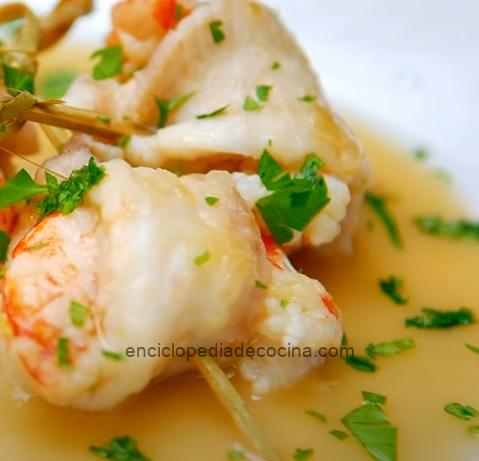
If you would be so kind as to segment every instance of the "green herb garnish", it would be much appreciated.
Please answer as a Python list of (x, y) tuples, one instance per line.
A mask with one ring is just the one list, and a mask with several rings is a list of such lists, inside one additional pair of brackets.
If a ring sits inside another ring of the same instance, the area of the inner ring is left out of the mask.
[(419, 148), (415, 150), (414, 149), (413, 154), (414, 158), (419, 161), (423, 161), (429, 158), (429, 153), (426, 149), (422, 148)]
[(397, 304), (402, 305), (406, 304), (408, 301), (408, 299), (400, 293), (400, 288), (401, 289), (404, 283), (403, 279), (399, 277), (395, 276), (391, 276), (387, 279), (381, 279), (379, 282), (379, 286), (383, 293), (388, 296), (391, 300)]
[(0, 230), (0, 263), (5, 263), (6, 259), (7, 259), (8, 249), (11, 241), (11, 237), (5, 232)]
[(268, 288), (264, 283), (259, 280), (255, 280), (255, 284), (256, 288), (260, 289), (264, 289), (266, 290)]
[(57, 355), (57, 362), (59, 366), (63, 368), (67, 368), (71, 366), (70, 349), (70, 343), (69, 338), (61, 337), (58, 339), (56, 351)]
[(210, 206), (214, 206), (219, 200), (219, 198), (214, 196), (209, 196), (205, 197), (205, 202)]
[(127, 136), (122, 137), (117, 141), (116, 145), (121, 148), (124, 149), (130, 144), (131, 139), (131, 135), (127, 135)]
[(68, 71), (57, 71), (54, 73), (48, 75), (40, 82), (39, 93), (43, 98), (48, 99), (59, 99), (63, 97), (66, 93), (76, 77), (76, 74), (72, 71)]
[(225, 39), (225, 34), (222, 29), (223, 23), (221, 20), (216, 20), (209, 23), (210, 32), (214, 42), (218, 44), (219, 43), (223, 42)]
[(157, 98), (156, 101), (159, 111), (159, 117), (158, 121), (157, 126), (160, 129), (165, 127), (170, 113), (175, 110), (183, 106), (195, 93), (193, 92), (188, 94), (171, 99), (170, 100)]
[(269, 85), (260, 85), (256, 87), (256, 93), (258, 100), (262, 102), (266, 102), (269, 100), (269, 96), (271, 91), (273, 87)]
[(468, 349), (474, 353), (479, 354), (479, 346), (474, 346), (470, 344), (468, 344), (466, 343), (465, 345)]
[(385, 404), (387, 399), (385, 396), (373, 392), (365, 391), (361, 391), (361, 393), (365, 402), (369, 403), (378, 404)]
[(368, 192), (365, 197), (366, 202), (376, 214), (381, 221), (384, 225), (388, 233), (389, 237), (391, 241), (396, 247), (400, 248), (403, 246), (401, 237), (398, 226), (395, 219), (388, 209), (387, 204), (385, 198), (375, 194), (371, 192)]
[(40, 185), (35, 182), (26, 170), (22, 169), (13, 177), (6, 182), (0, 189), (0, 208), (6, 208), (13, 205), (33, 198), (48, 191), (47, 185)]
[(71, 321), (74, 326), (79, 327), (83, 327), (89, 315), (89, 308), (80, 303), (72, 300), (69, 306), (69, 316)]
[(457, 239), (466, 239), (479, 240), (479, 222), (475, 222), (463, 219), (449, 221), (437, 216), (417, 216), (414, 221), (417, 227), (423, 232), (430, 235), (442, 236)]
[(103, 123), (108, 124), (112, 123), (111, 122), (111, 117), (106, 115), (99, 115), (98, 114), (97, 119)]
[(455, 402), (454, 403), (450, 403), (445, 406), (444, 409), (447, 413), (461, 419), (466, 420), (470, 420), (475, 417), (479, 415), (479, 411), (474, 408), (470, 406), (465, 406)]
[(246, 111), (255, 111), (259, 110), (263, 108), (263, 105), (258, 102), (250, 96), (246, 96), (246, 97), (243, 104), (243, 109)]
[(90, 448), (90, 452), (101, 458), (117, 461), (150, 461), (150, 459), (148, 458), (139, 451), (137, 441), (129, 436), (123, 436), (121, 437), (113, 438), (109, 443), (101, 447), (91, 446)]
[(343, 423), (351, 432), (371, 455), (376, 461), (395, 461), (397, 458), (397, 428), (393, 427), (384, 412), (381, 406), (375, 403), (367, 402), (352, 411), (342, 419)]
[(242, 451), (238, 449), (231, 449), (227, 451), (227, 456), (230, 461), (234, 461), (245, 460), (246, 458), (243, 452), (244, 451)]
[(213, 118), (224, 114), (227, 110), (229, 106), (230, 105), (226, 105), (209, 113), (203, 114), (197, 116), (197, 119), (201, 120), (204, 119)]
[(20, 91), (26, 91), (33, 94), (34, 92), (34, 76), (31, 74), (21, 69), (15, 68), (3, 63), (2, 65), (3, 71), (4, 83), (6, 88), (15, 90)]
[(263, 183), (268, 190), (273, 191), (271, 195), (262, 198), (256, 202), (257, 208), (272, 234), (273, 237), (278, 244), (285, 244), (293, 238), (293, 230), (302, 231), (329, 202), (327, 185), (324, 179), (317, 171), (318, 167), (322, 165), (321, 161), (315, 154), (311, 154), (306, 157), (300, 173), (297, 177), (293, 177), (280, 166), (267, 150), (263, 150), (258, 167), (258, 173)]
[(316, 97), (316, 96), (309, 95), (305, 95), (297, 99), (299, 100), (299, 101), (307, 103), (311, 103), (311, 102), (315, 101)]
[(470, 426), (467, 428), (467, 432), (472, 435), (478, 435), (479, 433), (479, 425), (472, 425), (474, 426)]
[(365, 350), (368, 356), (373, 359), (379, 356), (389, 356), (394, 355), (407, 350), (414, 348), (415, 344), (413, 340), (408, 338), (392, 341), (375, 344), (370, 343)]
[(210, 253), (207, 251), (202, 254), (198, 256), (194, 259), (195, 264), (198, 266), (200, 266), (204, 264), (209, 261), (210, 257)]
[(364, 356), (354, 355), (350, 355), (352, 356), (347, 356), (344, 360), (346, 364), (359, 371), (368, 373), (372, 373), (376, 371), (377, 367), (368, 357)]
[(107, 350), (102, 350), (101, 352), (104, 357), (110, 360), (118, 362), (122, 362), (126, 360), (126, 358), (123, 354)]
[(99, 62), (93, 67), (92, 77), (96, 80), (102, 80), (115, 77), (121, 74), (123, 66), (122, 55), (122, 46), (112, 46), (95, 51), (91, 56), (91, 59), (100, 58)]
[(296, 448), (295, 452), (293, 455), (294, 460), (297, 461), (303, 461), (307, 460), (311, 458), (315, 450), (311, 448), (305, 449), (300, 448)]
[(430, 308), (422, 308), (423, 315), (405, 319), (405, 327), (415, 327), (423, 329), (445, 329), (462, 325), (470, 325), (476, 322), (473, 312), (467, 308), (463, 307), (456, 310), (443, 310), (443, 311)]
[(348, 436), (348, 434), (340, 430), (333, 430), (328, 433), (339, 440), (343, 440), (347, 438)]
[(273, 70), (277, 70), (281, 68), (281, 63), (277, 61), (276, 61), (272, 63), (271, 69)]
[(309, 415), (322, 422), (323, 423), (327, 423), (327, 417), (319, 412), (315, 410), (307, 410), (305, 413)]

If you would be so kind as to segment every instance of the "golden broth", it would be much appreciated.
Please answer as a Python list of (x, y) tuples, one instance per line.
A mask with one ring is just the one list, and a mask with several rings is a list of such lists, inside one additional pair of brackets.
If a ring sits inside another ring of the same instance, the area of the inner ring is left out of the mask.
[[(373, 391), (388, 396), (385, 412), (399, 429), (399, 460), (426, 461), (472, 460), (479, 452), (479, 439), (467, 434), (466, 427), (475, 423), (460, 420), (444, 413), (443, 405), (454, 401), (479, 407), (479, 356), (466, 349), (464, 343), (479, 344), (479, 325), (440, 331), (428, 331), (404, 328), (404, 318), (417, 314), (422, 306), (450, 309), (466, 305), (477, 310), (479, 298), (477, 290), (479, 243), (455, 241), (422, 235), (411, 223), (412, 216), (422, 213), (437, 213), (451, 217), (460, 217), (463, 211), (452, 191), (452, 186), (443, 182), (412, 158), (359, 128), (372, 163), (373, 190), (394, 197), (391, 208), (398, 220), (405, 243), (404, 250), (397, 250), (389, 241), (383, 227), (369, 210), (364, 209), (362, 223), (356, 238), (354, 256), (328, 262), (305, 258), (301, 263), (308, 273), (319, 278), (334, 296), (342, 310), (349, 341), (360, 355), (367, 344), (407, 337), (416, 340), (416, 348), (396, 356), (376, 359), (379, 370), (371, 375), (351, 369), (341, 359), (329, 359), (327, 364), (290, 389), (272, 394), (259, 401), (248, 400), (248, 404), (286, 460), (291, 458), (296, 447), (315, 449), (313, 460), (338, 461), (371, 459), (353, 436), (341, 442), (327, 433), (333, 429), (344, 429), (339, 419), (361, 403), (361, 390)], [(20, 407), (12, 398), (5, 378), (0, 383), (0, 461), (84, 461), (97, 459), (88, 452), (88, 446), (104, 444), (113, 437), (128, 434), (137, 439), (143, 452), (154, 461), (182, 460), (217, 461), (227, 460), (226, 451), (236, 442), (248, 445), (204, 382), (197, 374), (189, 374), (154, 385), (132, 401), (113, 411), (98, 414), (54, 407), (35, 397)], [(398, 275), (404, 277), (410, 302), (405, 306), (394, 305), (378, 288), (378, 279)], [(71, 60), (47, 57), (48, 69), (63, 68), (78, 60), (78, 53), (70, 52)], [(304, 413), (307, 409), (315, 409), (329, 417), (325, 425)], [(248, 396), (247, 389), (240, 385), (243, 395)], [(43, 155), (51, 148), (44, 144)]]

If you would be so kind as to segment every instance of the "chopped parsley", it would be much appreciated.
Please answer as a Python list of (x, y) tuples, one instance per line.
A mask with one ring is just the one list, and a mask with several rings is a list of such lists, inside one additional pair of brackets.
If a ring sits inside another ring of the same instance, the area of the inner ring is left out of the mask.
[(209, 196), (205, 197), (205, 202), (210, 206), (214, 206), (219, 200), (219, 198), (214, 196)]
[(48, 99), (59, 99), (63, 97), (66, 93), (73, 82), (76, 76), (75, 72), (66, 70), (61, 71), (57, 71), (46, 76), (40, 83), (39, 89), (39, 93), (43, 98)]
[(369, 403), (378, 404), (385, 404), (387, 399), (385, 396), (373, 392), (365, 391), (361, 391), (361, 393), (365, 402)]
[(479, 222), (475, 222), (463, 219), (448, 221), (438, 216), (417, 216), (414, 221), (417, 227), (423, 232), (430, 235), (442, 236), (457, 239), (466, 239), (479, 240)]
[(391, 300), (397, 304), (402, 305), (407, 304), (408, 300), (405, 296), (400, 293), (400, 289), (401, 289), (404, 283), (403, 279), (399, 277), (395, 276), (391, 276), (387, 279), (381, 279), (379, 282), (379, 286), (383, 293), (388, 296)]
[(256, 288), (260, 289), (264, 289), (266, 290), (268, 288), (264, 283), (259, 280), (255, 280), (255, 284)]
[(285, 299), (281, 299), (280, 302), (280, 306), (282, 309), (286, 309), (287, 305), (288, 307), (289, 301)]
[(345, 440), (348, 436), (348, 434), (347, 433), (340, 430), (333, 430), (328, 433), (339, 440)]
[(347, 356), (344, 360), (346, 364), (359, 371), (369, 373), (373, 373), (377, 370), (377, 366), (367, 357), (365, 356), (351, 355), (352, 356)]
[(4, 63), (2, 63), (4, 83), (6, 88), (15, 90), (20, 91), (26, 91), (34, 94), (34, 76), (26, 71), (13, 67), (12, 67)]
[(394, 355), (407, 350), (411, 349), (415, 347), (415, 342), (411, 339), (406, 338), (392, 341), (375, 344), (370, 343), (365, 350), (368, 356), (373, 359), (379, 356), (383, 356), (382, 357)]
[(472, 407), (467, 405), (462, 405), (458, 403), (454, 402), (447, 404), (444, 408), (445, 412), (451, 415), (464, 420), (470, 420), (474, 418), (479, 415), (479, 411)]
[(227, 451), (227, 456), (230, 461), (234, 461), (245, 460), (246, 458), (242, 450), (236, 449), (231, 449)]
[(243, 109), (246, 111), (255, 111), (259, 110), (263, 108), (263, 105), (258, 102), (250, 96), (246, 96), (246, 97), (243, 104)]
[(90, 447), (90, 452), (98, 457), (115, 461), (152, 461), (141, 453), (136, 440), (129, 436), (115, 437), (108, 443), (101, 447), (93, 446)]
[(63, 368), (68, 368), (71, 366), (70, 349), (70, 343), (69, 339), (61, 336), (58, 340), (56, 349), (57, 361), (58, 365)]
[(256, 88), (256, 94), (259, 101), (263, 102), (267, 102), (269, 99), (270, 93), (273, 88), (272, 86), (268, 85), (258, 85)]
[(271, 68), (273, 70), (277, 70), (281, 68), (282, 67), (280, 62), (276, 61), (272, 63)]
[(111, 122), (111, 117), (106, 115), (98, 115), (97, 118), (100, 121), (105, 124), (110, 124)]
[(95, 186), (98, 185), (105, 176), (105, 171), (103, 167), (97, 165), (94, 159), (90, 158), (89, 163), (78, 170), (73, 171), (69, 178), (61, 183), (52, 175), (47, 172), (46, 177), (48, 192), (46, 197), (37, 205), (37, 209), (42, 217), (52, 213), (59, 211), (66, 215), (72, 213), (81, 203), (85, 194)]
[(5, 232), (0, 230), (0, 263), (5, 263), (5, 262), (7, 258), (8, 249), (11, 239), (11, 237)]
[(297, 461), (304, 461), (309, 460), (312, 456), (314, 452), (314, 449), (310, 448), (304, 449), (300, 448), (296, 448), (295, 452), (293, 455), (294, 460)]
[(210, 30), (213, 41), (218, 44), (219, 43), (223, 42), (225, 39), (225, 34), (222, 29), (223, 23), (221, 20), (215, 20), (211, 22), (210, 21), (209, 26)]
[(315, 410), (307, 410), (305, 413), (309, 415), (322, 422), (323, 423), (327, 423), (327, 417), (319, 412)]
[(470, 325), (476, 322), (473, 312), (467, 308), (463, 307), (456, 310), (438, 310), (430, 308), (422, 308), (423, 315), (407, 318), (405, 321), (405, 327), (414, 327), (424, 329), (445, 329), (457, 326), (466, 325)]
[(397, 429), (392, 425), (382, 409), (381, 405), (367, 401), (361, 406), (353, 410), (342, 419), (343, 424), (347, 427), (374, 459), (378, 461), (395, 461), (397, 458)]
[(167, 123), (169, 115), (171, 112), (183, 106), (194, 94), (194, 92), (188, 94), (171, 99), (170, 100), (157, 98), (156, 100), (157, 106), (159, 110), (159, 117), (158, 121), (157, 126), (160, 129), (165, 127)]
[(429, 153), (426, 149), (422, 148), (419, 148), (415, 150), (414, 149), (413, 154), (414, 158), (419, 161), (423, 161), (428, 159), (429, 157)]
[(122, 137), (117, 141), (116, 146), (121, 147), (119, 148), (125, 149), (130, 143), (131, 139), (131, 135), (127, 135), (127, 136)]
[(299, 101), (307, 103), (310, 103), (316, 100), (316, 96), (310, 95), (305, 95), (297, 99), (299, 100)]
[(467, 348), (468, 349), (474, 353), (479, 354), (479, 346), (474, 346), (470, 344), (465, 344), (465, 345)]
[(396, 247), (401, 248), (403, 245), (401, 236), (399, 230), (398, 226), (395, 219), (388, 209), (385, 197), (380, 196), (371, 192), (368, 192), (365, 197), (365, 201), (376, 214), (381, 221), (384, 225), (388, 233), (389, 237), (391, 241)]
[(69, 306), (69, 316), (72, 324), (77, 327), (83, 327), (89, 315), (89, 308), (80, 303), (72, 300)]
[(105, 358), (118, 362), (122, 362), (126, 360), (126, 358), (123, 354), (107, 350), (101, 350), (102, 354)]
[(256, 202), (256, 206), (276, 242), (281, 245), (293, 239), (293, 230), (302, 231), (329, 202), (327, 185), (323, 177), (316, 171), (323, 164), (315, 154), (311, 154), (306, 157), (300, 173), (297, 177), (292, 177), (289, 173), (285, 172), (281, 166), (271, 155), (268, 151), (264, 149), (258, 165), (258, 173), (264, 185), (272, 194), (262, 198)]
[(210, 257), (210, 253), (207, 251), (202, 254), (198, 256), (194, 259), (195, 264), (198, 266), (200, 266), (204, 264), (209, 261)]
[(227, 110), (229, 106), (230, 105), (226, 105), (209, 113), (203, 114), (197, 116), (197, 119), (201, 120), (204, 119), (212, 118), (223, 115)]
[(84, 196), (89, 190), (100, 182), (105, 176), (104, 168), (97, 165), (92, 157), (88, 164), (80, 169), (73, 171), (70, 177), (66, 180), (60, 183), (54, 176), (48, 173), (46, 175), (46, 185), (37, 184), (24, 169), (20, 170), (13, 178), (6, 182), (4, 186), (0, 187), (0, 208), (5, 208), (25, 200), (28, 200), (40, 195), (46, 195), (37, 205), (37, 210), (40, 214), (43, 217), (51, 213), (60, 211), (64, 214), (69, 214), (80, 204)]
[(122, 53), (122, 46), (112, 46), (95, 51), (91, 56), (91, 59), (99, 58), (98, 63), (93, 67), (92, 76), (95, 80), (102, 80), (115, 77), (121, 74), (123, 66)]

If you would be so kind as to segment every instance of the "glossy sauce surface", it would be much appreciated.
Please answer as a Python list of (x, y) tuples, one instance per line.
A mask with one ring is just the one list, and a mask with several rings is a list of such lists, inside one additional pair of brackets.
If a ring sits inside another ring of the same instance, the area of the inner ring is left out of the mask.
[[(391, 198), (390, 207), (398, 221), (405, 244), (403, 251), (392, 246), (381, 224), (370, 210), (364, 208), (360, 228), (356, 238), (354, 255), (333, 261), (320, 261), (310, 256), (297, 261), (308, 274), (318, 277), (333, 295), (342, 310), (349, 341), (359, 355), (367, 344), (408, 337), (415, 340), (417, 348), (395, 356), (377, 359), (378, 371), (371, 374), (357, 372), (339, 359), (332, 359), (293, 388), (272, 394), (259, 401), (250, 399), (247, 388), (237, 383), (248, 404), (286, 460), (291, 459), (296, 448), (315, 448), (312, 460), (337, 461), (372, 459), (351, 435), (344, 442), (333, 438), (328, 432), (334, 429), (345, 430), (340, 421), (343, 416), (361, 404), (361, 389), (387, 395), (386, 413), (399, 429), (399, 459), (411, 461), (466, 461), (477, 459), (479, 439), (467, 434), (466, 427), (479, 421), (466, 422), (446, 414), (443, 409), (445, 404), (456, 401), (479, 408), (479, 356), (466, 349), (465, 342), (479, 346), (479, 324), (439, 332), (404, 328), (404, 318), (419, 314), (422, 306), (450, 309), (466, 306), (471, 307), (479, 318), (479, 242), (457, 241), (422, 235), (411, 222), (416, 214), (438, 214), (450, 217), (463, 217), (463, 210), (453, 191), (453, 186), (436, 177), (430, 169), (359, 127), (358, 131), (372, 162), (372, 190)], [(194, 373), (153, 385), (144, 393), (114, 411), (94, 414), (53, 407), (35, 398), (20, 406), (12, 399), (6, 376), (0, 374), (0, 459), (16, 461), (84, 461), (97, 459), (88, 452), (88, 446), (104, 444), (114, 436), (131, 435), (137, 439), (143, 452), (153, 461), (186, 460), (226, 461), (226, 451), (236, 443), (247, 444), (201, 378)], [(392, 275), (403, 276), (409, 303), (405, 306), (394, 305), (378, 288), (378, 280)], [(56, 69), (71, 65), (79, 58), (72, 52), (61, 58), (47, 57), (48, 68)], [(329, 418), (325, 425), (304, 413), (313, 408)], [(42, 145), (43, 153), (51, 147)]]

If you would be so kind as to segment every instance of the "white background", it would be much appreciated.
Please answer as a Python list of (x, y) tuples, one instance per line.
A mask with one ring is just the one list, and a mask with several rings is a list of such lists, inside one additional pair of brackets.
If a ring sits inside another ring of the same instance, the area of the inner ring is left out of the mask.
[[(265, 0), (279, 11), (283, 19), (305, 48), (320, 76), (330, 100), (346, 114), (351, 115), (392, 138), (409, 150), (421, 144), (433, 153), (432, 163), (446, 167), (453, 176), (458, 189), (468, 197), (472, 214), (479, 218), (479, 207), (474, 206), (479, 188), (479, 149), (475, 138), (479, 135), (479, 0)], [(74, 38), (85, 40), (100, 40), (108, 28), (108, 12), (115, 0), (97, 0), (97, 13), (79, 24), (74, 33)], [(26, 1), (38, 11), (45, 11), (55, 2), (48, 0)]]

